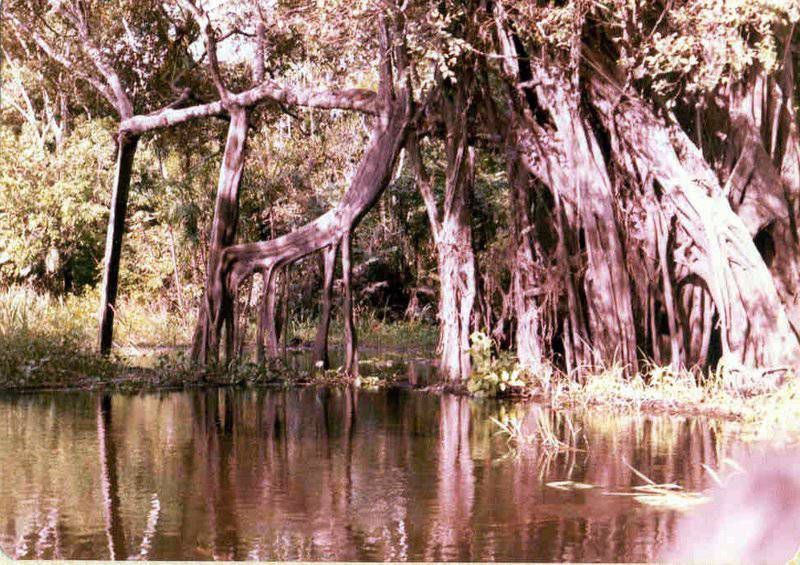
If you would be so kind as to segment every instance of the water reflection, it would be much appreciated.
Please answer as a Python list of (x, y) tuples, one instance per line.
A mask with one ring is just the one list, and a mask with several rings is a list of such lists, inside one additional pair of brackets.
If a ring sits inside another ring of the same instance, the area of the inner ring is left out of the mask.
[(97, 398), (96, 418), (97, 422), (97, 435), (105, 526), (106, 535), (108, 542), (108, 554), (110, 559), (122, 559), (126, 554), (124, 529), (119, 513), (120, 504), (118, 490), (116, 444), (110, 433), (112, 421), (111, 395), (103, 394)]
[[(702, 464), (717, 468), (718, 462), (738, 449), (718, 423), (688, 418), (552, 412), (535, 405), (511, 408), (449, 395), (437, 396), (409, 390), (373, 392), (313, 387), (287, 390), (226, 389), (110, 397), (78, 393), (3, 398), (0, 407), (0, 547), (13, 558), (73, 558), (383, 560), (653, 560), (675, 530), (676, 512), (642, 506), (630, 498), (606, 495), (641, 483), (631, 466), (658, 482), (676, 482), (693, 491), (710, 486)], [(490, 418), (503, 409), (521, 419), (523, 432), (532, 434), (544, 427), (581, 450), (549, 451), (536, 442), (513, 458)], [(560, 491), (546, 486), (547, 481), (575, 480), (599, 486), (588, 491)]]

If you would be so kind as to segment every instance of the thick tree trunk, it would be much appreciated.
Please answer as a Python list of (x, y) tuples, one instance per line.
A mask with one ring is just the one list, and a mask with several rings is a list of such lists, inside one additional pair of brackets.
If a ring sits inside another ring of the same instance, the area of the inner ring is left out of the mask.
[[(558, 82), (531, 62), (520, 41), (512, 32), (502, 5), (494, 4), (496, 29), (500, 50), (504, 54), (503, 69), (509, 81), (506, 97), (510, 111), (508, 117), (510, 134), (527, 169), (551, 190), (554, 200), (554, 224), (558, 237), (556, 252), (566, 295), (566, 315), (563, 320), (562, 337), (567, 371), (579, 370), (596, 362), (598, 358), (592, 351), (592, 338), (580, 291), (581, 269), (571, 257), (581, 255), (580, 227), (582, 218), (588, 234), (586, 245), (591, 248), (585, 291), (591, 295), (603, 291), (603, 287), (613, 292), (599, 298), (598, 309), (590, 319), (599, 343), (605, 343), (612, 352), (617, 348), (625, 352), (625, 359), (635, 358), (634, 348), (630, 344), (629, 318), (626, 306), (631, 300), (624, 292), (626, 276), (620, 270), (619, 245), (610, 246), (611, 267), (602, 264), (604, 238), (618, 238), (609, 201), (610, 188), (605, 171), (601, 171), (599, 180), (592, 177), (603, 164), (596, 143), (578, 110), (577, 96), (568, 104), (565, 81)], [(600, 310), (607, 312), (616, 300), (620, 305), (619, 312), (604, 320), (598, 314)], [(609, 335), (620, 334), (620, 340), (613, 344)], [(609, 353), (598, 349), (601, 358)], [(589, 197), (589, 202), (582, 203), (584, 194)], [(614, 228), (605, 235), (601, 229)]]
[(614, 210), (615, 197), (605, 162), (595, 135), (581, 111), (578, 93), (572, 91), (565, 78), (557, 78), (557, 70), (545, 65), (539, 65), (531, 69), (533, 78), (538, 81), (537, 96), (552, 116), (563, 144), (583, 231), (588, 261), (584, 281), (594, 362), (600, 364), (619, 362), (634, 372), (637, 367), (636, 335), (631, 298), (632, 294), (621, 237)]
[(530, 218), (531, 200), (528, 174), (514, 145), (510, 144), (507, 150), (507, 173), (509, 185), (509, 204), (514, 252), (511, 276), (513, 308), (516, 316), (516, 333), (515, 338), (518, 361), (523, 366), (532, 371), (537, 371), (541, 368), (543, 347), (540, 334), (539, 308), (535, 297), (537, 286), (536, 259), (532, 242), (533, 228)]
[(322, 297), (322, 301), (320, 319), (316, 335), (313, 354), (313, 360), (316, 367), (326, 370), (330, 368), (330, 363), (328, 349), (329, 330), (332, 310), (332, 298), (337, 249), (338, 245), (334, 243), (323, 251), (324, 259), (324, 267)]
[(121, 254), (132, 168), (139, 138), (135, 136), (120, 134), (118, 141), (115, 180), (112, 192), (105, 251), (103, 277), (101, 289), (100, 312), (100, 320), (98, 336), (98, 347), (101, 355), (108, 355), (111, 350), (113, 338), (113, 330)]
[(475, 260), (472, 245), (469, 196), (471, 192), (474, 172), (474, 151), (467, 146), (465, 137), (459, 140), (457, 135), (448, 135), (448, 167), (446, 182), (445, 206), (437, 244), (438, 269), (440, 281), (440, 372), (446, 380), (458, 382), (467, 379), (471, 372), (470, 345), (471, 321), (476, 294)]
[[(239, 206), (239, 186), (244, 166), (246, 140), (248, 129), (248, 117), (246, 108), (234, 107), (230, 111), (230, 122), (218, 185), (207, 260), (207, 280), (211, 281), (218, 268), (223, 249), (233, 243), (236, 235)], [(220, 303), (215, 303), (215, 297), (207, 291), (200, 304), (192, 351), (192, 357), (195, 363), (202, 364), (218, 361), (218, 334), (213, 330), (209, 313), (219, 311), (220, 323), (224, 320), (227, 328), (226, 345), (226, 353), (230, 354), (232, 327), (232, 304), (230, 296), (220, 297)]]
[(466, 230), (455, 221), (445, 219), (442, 225), (441, 239), (438, 246), (438, 256), (440, 284), (440, 306), (439, 310), (440, 326), (440, 372), (445, 379), (458, 383), (468, 378), (471, 372), (470, 349), (470, 338), (471, 318), (475, 295), (474, 259), (471, 246), (471, 239)]
[[(680, 226), (694, 245), (686, 251), (688, 268), (705, 281), (719, 313), (724, 360), (731, 365), (754, 367), (792, 366), (800, 360), (800, 345), (792, 331), (769, 270), (758, 252), (742, 219), (735, 214), (724, 196), (715, 176), (696, 148), (681, 130), (664, 125), (647, 106), (634, 95), (621, 96), (618, 88), (595, 75), (591, 85), (592, 99), (609, 131), (618, 136), (659, 184), (667, 203), (674, 208)], [(680, 159), (675, 147), (681, 151)]]
[[(768, 252), (762, 250), (790, 322), (796, 334), (800, 333), (800, 245), (797, 230), (797, 180), (792, 180), (797, 158), (796, 122), (788, 116), (793, 116), (793, 100), (784, 100), (775, 92), (779, 87), (758, 73), (732, 87), (729, 103), (730, 122), (725, 149), (724, 165), (728, 174), (725, 188), (735, 212), (741, 217), (752, 237), (757, 238), (772, 247)], [(779, 144), (779, 130), (786, 133)], [(785, 104), (787, 108), (786, 114), (780, 110)]]
[(563, 322), (562, 335), (566, 368), (568, 372), (581, 369), (592, 362), (587, 322), (580, 294), (580, 278), (576, 262), (570, 258), (580, 254), (579, 239), (572, 226), (579, 225), (574, 186), (566, 172), (568, 168), (562, 146), (553, 134), (535, 122), (529, 108), (520, 105), (519, 100), (509, 95), (511, 110), (509, 123), (510, 129), (509, 136), (512, 137), (525, 168), (550, 189), (554, 201), (553, 222), (557, 237), (556, 254), (566, 296), (566, 315)]

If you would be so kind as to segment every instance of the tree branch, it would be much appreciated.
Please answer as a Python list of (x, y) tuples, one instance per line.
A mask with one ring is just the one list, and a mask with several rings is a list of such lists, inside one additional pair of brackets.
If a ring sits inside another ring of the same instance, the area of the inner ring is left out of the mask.
[(78, 68), (76, 64), (65, 57), (60, 53), (54, 49), (52, 45), (40, 34), (18, 18), (13, 14), (7, 12), (7, 16), (14, 26), (15, 30), (15, 35), (21, 46), (26, 47), (26, 43), (20, 34), (20, 30), (24, 31), (32, 39), (45, 55), (55, 62), (74, 74), (79, 78), (87, 82), (104, 98), (115, 108), (117, 108), (117, 101), (112, 90), (109, 87), (96, 77), (92, 76)]
[[(377, 114), (376, 92), (362, 89), (355, 89), (324, 91), (298, 90), (277, 85), (270, 80), (258, 86), (238, 94), (232, 94), (229, 99), (230, 103), (242, 107), (251, 107), (265, 100), (270, 100), (290, 106), (301, 106), (324, 109), (340, 109), (357, 111), (368, 114)], [(155, 129), (176, 125), (197, 118), (215, 116), (227, 112), (222, 100), (181, 109), (167, 108), (145, 115), (134, 116), (121, 122), (119, 131), (138, 134)]]
[(217, 40), (216, 33), (211, 23), (210, 18), (206, 12), (192, 0), (179, 0), (179, 4), (189, 11), (199, 26), (205, 39), (207, 53), (209, 61), (209, 67), (213, 81), (223, 104), (228, 104), (230, 98), (230, 94), (223, 80), (220, 70), (217, 52)]
[(65, 2), (61, 1), (55, 5), (55, 9), (71, 23), (78, 33), (81, 40), (80, 47), (98, 71), (104, 78), (113, 95), (114, 100), (113, 105), (122, 119), (133, 116), (133, 106), (117, 72), (102, 52), (97, 46), (92, 38), (80, 1), (76, 4), (71, 4), (72, 14), (65, 6)]

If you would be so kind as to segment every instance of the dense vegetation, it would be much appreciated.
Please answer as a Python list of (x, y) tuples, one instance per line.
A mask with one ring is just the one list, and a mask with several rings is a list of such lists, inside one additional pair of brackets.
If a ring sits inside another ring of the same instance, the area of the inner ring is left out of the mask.
[[(30, 288), (56, 302), (100, 306), (99, 351), (108, 354), (117, 311), (116, 339), (133, 335), (125, 320), (140, 317), (135, 345), (190, 343), (193, 367), (219, 367), (221, 348), (227, 365), (248, 355), (265, 364), (294, 336), (310, 341), (317, 364), (327, 369), (331, 315), (340, 312), (345, 374), (358, 374), (358, 336), (396, 324), (422, 339), (438, 326), (439, 369), (450, 382), (467, 381), (478, 363), (472, 391), (512, 388), (558, 369), (585, 384), (587, 374), (612, 367), (629, 376), (646, 367), (668, 365), (672, 372), (722, 367), (721, 379), (740, 388), (781, 381), (800, 361), (800, 233), (797, 226), (800, 171), (796, 81), (800, 8), (794, 0), (533, 2), (527, 0), (322, 2), (244, 0), (219, 4), (189, 1), (9, 1), (3, 3), (3, 100), (0, 130), (0, 281), (8, 314), (0, 338), (10, 345), (22, 298), (33, 305)], [(72, 332), (68, 324), (40, 324), (26, 313), (21, 344)], [(10, 373), (30, 366), (31, 355), (6, 353), (2, 368)], [(63, 352), (87, 347), (83, 326), (62, 343)]]

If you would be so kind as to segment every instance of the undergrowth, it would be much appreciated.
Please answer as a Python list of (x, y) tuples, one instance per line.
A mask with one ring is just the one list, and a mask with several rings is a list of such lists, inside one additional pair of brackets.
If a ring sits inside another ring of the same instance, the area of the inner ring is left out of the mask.
[(0, 384), (3, 388), (49, 386), (57, 386), (73, 382), (88, 375), (108, 376), (113, 368), (113, 362), (94, 354), (88, 345), (91, 341), (91, 332), (95, 325), (92, 312), (88, 310), (86, 301), (74, 296), (58, 299), (38, 294), (29, 289), (15, 288), (0, 295)]
[(684, 369), (678, 370), (647, 363), (633, 376), (621, 364), (596, 368), (581, 375), (569, 374), (548, 365), (534, 371), (522, 366), (509, 354), (493, 352), (491, 341), (483, 334), (477, 333), (472, 336), (473, 373), (466, 386), (473, 395), (487, 397), (531, 397), (547, 403), (554, 408), (597, 408), (694, 414), (725, 418), (732, 421), (744, 439), (777, 441), (794, 443), (800, 440), (800, 378), (790, 370), (775, 374), (766, 371), (737, 369), (720, 364), (716, 369), (706, 372)]
[[(278, 363), (261, 365), (247, 361), (198, 375), (187, 359), (186, 346), (190, 340), (192, 327), (189, 314), (177, 315), (155, 306), (148, 307), (121, 302), (117, 312), (116, 355), (106, 359), (95, 353), (96, 307), (98, 300), (95, 293), (57, 298), (37, 293), (29, 288), (17, 287), (0, 292), (0, 389), (83, 388), (105, 383), (135, 386), (145, 383), (155, 387), (199, 383), (232, 384), (301, 384), (311, 382), (341, 383), (347, 380), (336, 372), (290, 369)], [(773, 373), (737, 370), (721, 365), (714, 371), (675, 370), (647, 363), (633, 376), (620, 365), (603, 366), (579, 375), (565, 373), (547, 364), (535, 370), (521, 366), (510, 352), (494, 352), (490, 339), (478, 332), (472, 336), (473, 373), (467, 384), (468, 392), (479, 397), (532, 397), (556, 407), (598, 407), (703, 414), (734, 419), (749, 438), (800, 439), (800, 381), (793, 372)], [(436, 327), (412, 322), (389, 323), (364, 313), (359, 317), (361, 344), (432, 353), (436, 339)], [(402, 370), (392, 362), (377, 358), (360, 363), (366, 375), (357, 384), (368, 389), (402, 380)], [(290, 334), (311, 342), (316, 325), (308, 321), (291, 325)], [(334, 347), (341, 332), (338, 322), (332, 325), (332, 342)]]
[[(354, 316), (360, 346), (374, 349), (391, 348), (432, 354), (436, 347), (438, 336), (438, 326), (427, 323), (411, 320), (400, 320), (390, 321), (381, 317), (375, 312), (368, 309), (357, 307)], [(289, 334), (306, 343), (313, 343), (316, 334), (318, 319), (314, 318), (308, 318), (300, 321), (292, 321), (290, 325)], [(334, 317), (331, 322), (329, 333), (329, 343), (333, 346), (342, 345), (344, 333), (343, 322), (340, 317)]]
[[(59, 297), (38, 293), (28, 287), (13, 287), (0, 292), (0, 389), (29, 389), (40, 388), (89, 387), (99, 383), (122, 379), (141, 380), (146, 373), (137, 369), (136, 359), (149, 344), (172, 346), (186, 342), (192, 331), (187, 320), (154, 307), (147, 307), (120, 301), (116, 310), (115, 339), (118, 346), (114, 355), (109, 358), (98, 355), (95, 349), (98, 296), (96, 291), (88, 291), (84, 294)], [(181, 364), (173, 363), (169, 366), (176, 371), (181, 369)]]

